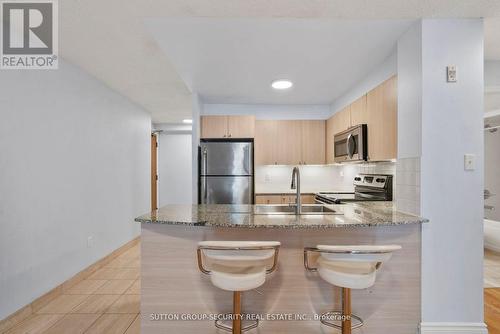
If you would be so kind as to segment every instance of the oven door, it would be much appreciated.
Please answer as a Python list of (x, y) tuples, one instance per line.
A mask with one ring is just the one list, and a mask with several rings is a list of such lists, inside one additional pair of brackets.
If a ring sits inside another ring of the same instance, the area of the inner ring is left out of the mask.
[(367, 127), (365, 123), (351, 128), (334, 136), (334, 162), (360, 161), (367, 160)]

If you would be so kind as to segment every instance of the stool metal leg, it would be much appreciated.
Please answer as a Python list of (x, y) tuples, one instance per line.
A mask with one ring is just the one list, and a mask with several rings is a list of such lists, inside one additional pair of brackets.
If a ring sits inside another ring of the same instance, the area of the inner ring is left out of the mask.
[(351, 290), (348, 288), (342, 288), (342, 334), (350, 334), (352, 333), (351, 324), (352, 308), (351, 310)]
[(242, 332), (241, 325), (242, 321), (241, 306), (241, 292), (239, 291), (234, 291), (233, 294), (233, 322), (232, 333), (235, 334), (241, 334)]

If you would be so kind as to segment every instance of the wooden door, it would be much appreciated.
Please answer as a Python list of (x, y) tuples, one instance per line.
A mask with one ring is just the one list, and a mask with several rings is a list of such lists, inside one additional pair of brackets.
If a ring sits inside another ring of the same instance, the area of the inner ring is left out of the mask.
[(367, 124), (368, 120), (367, 111), (367, 98), (366, 94), (351, 104), (350, 109), (350, 124), (351, 126), (355, 126), (361, 124)]
[(255, 138), (255, 116), (249, 115), (245, 115), (243, 116), (228, 116), (228, 137), (233, 138)]
[(271, 165), (278, 164), (277, 155), (276, 157), (277, 147), (277, 135), (278, 121), (266, 120), (258, 121), (255, 124), (254, 154), (255, 160), (255, 165)]
[(393, 77), (368, 93), (367, 98), (368, 124), (368, 138), (369, 160), (377, 161), (395, 159), (397, 155), (397, 77)]
[(154, 133), (151, 136), (151, 211), (158, 209), (157, 192), (158, 175), (157, 170), (157, 152), (158, 144), (157, 137)]
[(277, 137), (275, 134), (276, 142), (276, 151), (277, 163), (283, 165), (298, 165), (301, 161), (302, 132), (302, 128), (301, 121), (293, 121), (287, 120), (285, 121), (278, 121), (277, 130)]
[(302, 121), (301, 124), (302, 130), (302, 141), (301, 154), (302, 158), (301, 160), (302, 164), (325, 164), (325, 143), (326, 145), (325, 136), (326, 126), (325, 121), (319, 120), (313, 120), (311, 121)]
[(201, 138), (207, 139), (212, 138), (226, 138), (228, 134), (228, 116), (201, 116)]

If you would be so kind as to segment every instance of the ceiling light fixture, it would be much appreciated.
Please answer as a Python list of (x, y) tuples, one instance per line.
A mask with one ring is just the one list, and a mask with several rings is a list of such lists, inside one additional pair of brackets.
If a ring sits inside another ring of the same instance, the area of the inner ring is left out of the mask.
[(192, 119), (184, 119), (183, 122), (184, 123), (188, 124), (192, 124)]
[(283, 79), (279, 79), (281, 80), (276, 80), (271, 83), (272, 88), (279, 90), (282, 90), (291, 88), (293, 85), (293, 83), (291, 81)]

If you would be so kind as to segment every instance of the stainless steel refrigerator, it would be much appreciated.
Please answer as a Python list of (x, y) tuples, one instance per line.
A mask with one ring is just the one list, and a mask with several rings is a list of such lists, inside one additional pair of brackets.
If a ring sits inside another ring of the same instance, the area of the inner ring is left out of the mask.
[(200, 152), (199, 203), (204, 204), (253, 204), (254, 200), (254, 181), (253, 142), (240, 140), (205, 140), (200, 143)]

